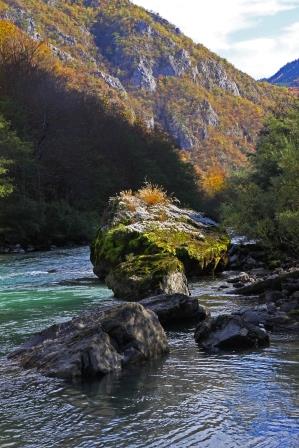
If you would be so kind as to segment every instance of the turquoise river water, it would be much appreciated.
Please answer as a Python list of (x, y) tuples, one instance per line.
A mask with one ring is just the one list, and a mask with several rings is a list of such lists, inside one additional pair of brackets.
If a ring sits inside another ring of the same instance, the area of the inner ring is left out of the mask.
[[(33, 333), (55, 322), (60, 322), (92, 306), (113, 301), (110, 291), (93, 277), (87, 247), (33, 254), (0, 256), (0, 448), (86, 448), (101, 447), (164, 448), (168, 447), (231, 448), (299, 448), (299, 345), (296, 336), (278, 334), (272, 337), (272, 345), (267, 349), (234, 354), (207, 355), (198, 348), (193, 339), (193, 328), (168, 332), (171, 350), (168, 356), (138, 368), (132, 368), (119, 375), (108, 376), (97, 382), (85, 385), (71, 385), (59, 380), (46, 378), (32, 371), (23, 371), (9, 362), (4, 356)], [(217, 297), (214, 291), (218, 281), (209, 279), (192, 285), (194, 294), (206, 294), (202, 299), (214, 314), (232, 310), (239, 306), (235, 297)]]

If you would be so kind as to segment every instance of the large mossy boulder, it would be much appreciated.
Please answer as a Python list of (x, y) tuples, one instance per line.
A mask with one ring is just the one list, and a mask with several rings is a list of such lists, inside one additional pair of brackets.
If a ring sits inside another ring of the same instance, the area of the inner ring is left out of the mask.
[(124, 192), (111, 199), (103, 218), (102, 223), (96, 238), (91, 247), (91, 260), (93, 264), (95, 273), (100, 279), (105, 280), (118, 297), (126, 299), (141, 299), (147, 296), (163, 293), (186, 293), (185, 276), (192, 277), (214, 272), (226, 265), (228, 247), (230, 243), (227, 235), (220, 231), (213, 221), (194, 211), (181, 208), (173, 201), (166, 196), (164, 192), (155, 187), (147, 185), (136, 193)]

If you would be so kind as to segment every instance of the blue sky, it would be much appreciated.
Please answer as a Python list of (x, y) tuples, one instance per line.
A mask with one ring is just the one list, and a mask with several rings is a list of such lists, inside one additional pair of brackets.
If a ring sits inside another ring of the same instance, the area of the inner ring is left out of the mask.
[(156, 12), (178, 26), (187, 35), (195, 41), (203, 44), (211, 50), (226, 58), (238, 68), (258, 79), (259, 78), (271, 76), (282, 66), (286, 63), (299, 58), (299, 0), (133, 0), (134, 3)]

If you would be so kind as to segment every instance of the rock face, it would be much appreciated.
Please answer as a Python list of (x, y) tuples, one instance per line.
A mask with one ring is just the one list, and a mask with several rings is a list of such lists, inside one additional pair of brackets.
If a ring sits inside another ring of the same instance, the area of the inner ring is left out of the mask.
[(124, 93), (126, 93), (126, 91), (119, 79), (108, 74), (100, 71), (95, 71), (94, 74), (94, 76), (102, 78), (109, 86), (120, 91)]
[(156, 81), (153, 75), (152, 69), (151, 66), (142, 60), (141, 60), (136, 68), (133, 73), (133, 74), (131, 78), (131, 84), (135, 87), (146, 90), (150, 92), (154, 92), (156, 89)]
[[(104, 280), (117, 296), (129, 300), (136, 300), (158, 294), (188, 293), (186, 277), (210, 273), (224, 266), (226, 262), (226, 255), (229, 244), (229, 238), (219, 231), (212, 221), (193, 211), (180, 208), (168, 199), (163, 193), (156, 191), (150, 187), (145, 187), (135, 194), (131, 192), (125, 192), (116, 197), (112, 198), (104, 216), (102, 224), (97, 236), (91, 247), (91, 260), (94, 266), (94, 272), (100, 279)], [(155, 194), (162, 195), (157, 201)]]
[(57, 377), (69, 380), (79, 380), (100, 377), (111, 372), (119, 371), (128, 364), (142, 362), (161, 355), (169, 350), (166, 336), (156, 315), (139, 304), (131, 303), (96, 311), (78, 317), (68, 322), (50, 327), (35, 336), (9, 357), (17, 361), (23, 368), (36, 369), (44, 375)]
[(144, 307), (151, 310), (156, 313), (162, 325), (165, 326), (175, 324), (199, 322), (204, 320), (210, 316), (209, 311), (203, 306), (199, 304), (198, 298), (180, 294), (175, 294), (171, 295), (161, 295), (145, 299), (140, 302)]
[(209, 351), (226, 350), (239, 350), (258, 347), (264, 347), (269, 345), (269, 336), (265, 330), (257, 326), (250, 323), (239, 316), (222, 315), (215, 318), (211, 318), (204, 321), (197, 326), (195, 333), (195, 339), (204, 349)]
[(178, 77), (182, 76), (186, 73), (190, 72), (192, 69), (192, 62), (189, 53), (184, 49), (178, 51), (175, 55), (170, 55), (166, 57), (161, 57), (157, 62), (154, 70), (154, 74), (156, 77), (163, 76), (171, 76)]
[(172, 116), (172, 114), (168, 114), (166, 111), (162, 110), (159, 115), (160, 120), (163, 124), (164, 128), (171, 134), (180, 147), (186, 151), (191, 151), (194, 146), (194, 142), (195, 142), (193, 134), (187, 126), (175, 117)]
[(241, 96), (237, 85), (234, 81), (229, 78), (223, 66), (215, 61), (211, 60), (201, 61), (197, 67), (199, 75), (202, 77), (204, 85), (208, 88), (212, 88), (214, 85), (226, 91), (231, 93), (235, 96)]

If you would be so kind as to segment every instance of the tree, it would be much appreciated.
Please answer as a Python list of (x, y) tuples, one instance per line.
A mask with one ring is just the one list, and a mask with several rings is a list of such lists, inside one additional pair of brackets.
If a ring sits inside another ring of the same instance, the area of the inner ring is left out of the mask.
[(257, 147), (256, 154), (252, 157), (250, 169), (231, 178), (229, 187), (226, 193), (227, 200), (223, 208), (223, 214), (226, 224), (231, 226), (239, 232), (260, 240), (266, 246), (272, 250), (298, 255), (299, 249), (299, 121), (299, 102), (286, 115), (270, 118), (262, 132)]

